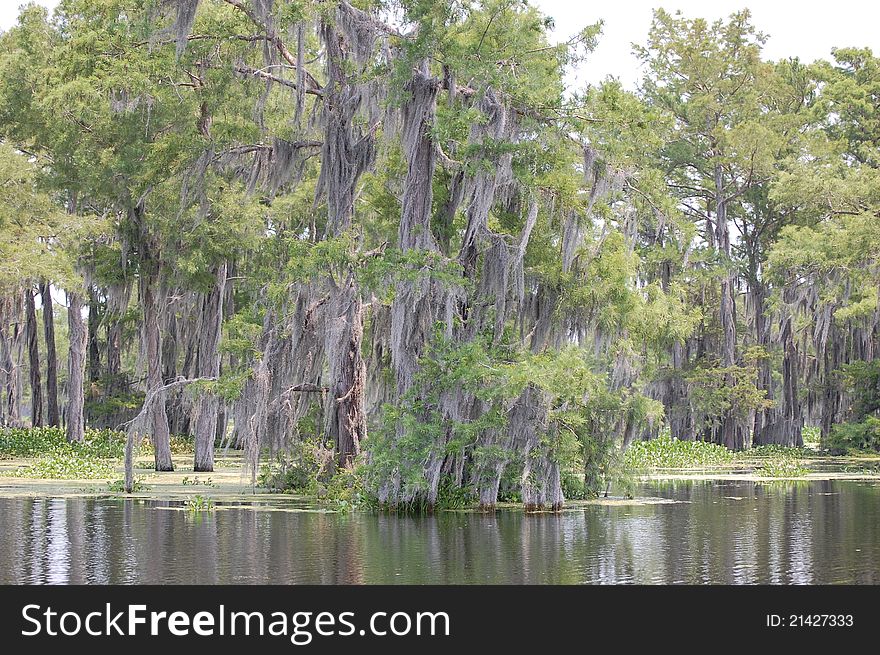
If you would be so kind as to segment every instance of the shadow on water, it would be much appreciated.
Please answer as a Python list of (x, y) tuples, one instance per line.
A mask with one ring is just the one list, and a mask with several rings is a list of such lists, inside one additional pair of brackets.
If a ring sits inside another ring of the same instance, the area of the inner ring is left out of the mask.
[(180, 502), (96, 499), (0, 499), (0, 583), (280, 583), (355, 584), (378, 583), (566, 583), (713, 583), (736, 584), (843, 583), (880, 584), (880, 485), (871, 482), (829, 481), (754, 483), (737, 481), (667, 481), (646, 483), (639, 494), (676, 500), (672, 504), (587, 506), (552, 515), (529, 516), (517, 511), (500, 511), (493, 515), (459, 512), (417, 517), (315, 511), (307, 506), (280, 502), (225, 507), (210, 513), (179, 512)]

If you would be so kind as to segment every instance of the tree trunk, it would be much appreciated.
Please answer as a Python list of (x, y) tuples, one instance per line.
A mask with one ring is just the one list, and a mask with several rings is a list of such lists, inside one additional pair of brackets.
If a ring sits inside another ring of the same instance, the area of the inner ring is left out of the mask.
[[(139, 291), (143, 312), (143, 328), (144, 350), (147, 368), (147, 379), (146, 388), (147, 394), (162, 386), (161, 353), (161, 335), (159, 327), (159, 310), (155, 292), (155, 279), (158, 273), (158, 261), (149, 254), (142, 259)], [(174, 471), (170, 447), (170, 433), (163, 396), (154, 406), (151, 411), (151, 435), (154, 452), (155, 471)]]
[(106, 307), (105, 311), (106, 323), (106, 363), (107, 389), (108, 395), (112, 396), (122, 392), (128, 393), (128, 381), (122, 370), (122, 355), (123, 317), (129, 306), (131, 293), (131, 283), (127, 280), (108, 286), (106, 290)]
[(21, 380), (21, 337), (23, 333), (20, 328), (21, 314), (20, 297), (16, 296), (0, 299), (0, 360), (6, 396), (4, 406), (5, 417), (2, 424), (11, 427), (22, 427), (21, 410), (22, 389)]
[(87, 339), (87, 329), (82, 317), (83, 305), (82, 295), (78, 292), (69, 292), (68, 298), (69, 355), (68, 360), (68, 388), (67, 439), (71, 442), (81, 442), (84, 438), (85, 425), (84, 418), (84, 393)]
[[(204, 298), (201, 315), (198, 348), (198, 377), (217, 378), (220, 374), (221, 362), (220, 343), (222, 334), (223, 308), (226, 295), (227, 273), (227, 263), (225, 262), (218, 267), (215, 275), (216, 279), (214, 287)], [(217, 395), (212, 392), (202, 392), (197, 402), (194, 414), (195, 438), (194, 472), (212, 472), (214, 467), (214, 443), (217, 432), (219, 401)]]
[(20, 405), (21, 397), (21, 388), (20, 371), (16, 354), (17, 346), (20, 340), (17, 335), (20, 309), (16, 297), (0, 297), (0, 380), (2, 384), (0, 391), (5, 391), (6, 396), (0, 410), (0, 425), (11, 427), (21, 427)]
[(97, 291), (93, 286), (89, 286), (88, 291), (89, 305), (88, 328), (88, 378), (90, 382), (97, 382), (101, 377), (100, 353), (99, 340), (99, 316), (98, 311), (99, 301)]
[[(763, 284), (757, 279), (757, 275), (753, 273), (750, 277), (751, 294), (755, 323), (756, 344), (768, 351), (770, 343), (770, 332), (765, 314), (765, 302), (766, 290)], [(771, 433), (776, 429), (773, 420), (774, 410), (756, 411), (753, 432), (753, 445), (759, 445), (774, 442), (775, 437)], [(769, 357), (763, 357), (759, 360), (756, 384), (758, 389), (766, 391), (768, 399), (772, 399), (773, 394), (770, 362)]]
[[(721, 353), (721, 365), (726, 368), (736, 364), (736, 313), (733, 291), (735, 278), (733, 272), (729, 270), (730, 242), (726, 200), (724, 196), (724, 182), (720, 166), (716, 166), (715, 173), (716, 199), (716, 244), (725, 261), (723, 263), (725, 271), (721, 280), (720, 321), (722, 332)], [(732, 412), (728, 412), (722, 419), (719, 437), (720, 442), (731, 450), (740, 450), (745, 446), (744, 431), (740, 429)], [(728, 385), (733, 385), (735, 381), (732, 374), (727, 374), (725, 381)]]
[(327, 316), (326, 349), (329, 362), (329, 391), (326, 424), (326, 437), (335, 444), (337, 467), (351, 468), (355, 458), (359, 453), (361, 440), (366, 436), (366, 422), (364, 406), (364, 390), (366, 371), (361, 352), (363, 332), (363, 310), (352, 272), (342, 285), (332, 287)]
[(58, 394), (57, 371), (58, 361), (56, 351), (53, 302), (51, 296), (51, 285), (44, 280), (40, 285), (40, 290), (42, 305), (44, 335), (46, 346), (46, 364), (47, 426), (56, 427), (60, 425), (60, 415), (58, 401)]
[(776, 441), (782, 445), (799, 447), (803, 445), (803, 438), (802, 434), (804, 421), (802, 409), (798, 391), (798, 385), (800, 373), (799, 356), (794, 338), (792, 316), (787, 315), (782, 329), (783, 359), (783, 366), (782, 370), (783, 384), (780, 417), (780, 438)]
[[(328, 84), (329, 91), (324, 106), (326, 127), (319, 184), (326, 190), (328, 212), (326, 233), (329, 238), (341, 237), (351, 229), (354, 214), (354, 201), (359, 178), (372, 163), (375, 156), (373, 132), (359, 134), (352, 122), (361, 97), (352, 81), (355, 75), (347, 69), (348, 51), (342, 40), (342, 34), (331, 24), (325, 22), (322, 26), (322, 37), (327, 50)], [(359, 291), (353, 270), (346, 266), (336, 281), (330, 276), (330, 295), (324, 341), (329, 363), (329, 392), (327, 413), (325, 417), (325, 439), (334, 443), (338, 466), (350, 466), (360, 449), (359, 443), (366, 433), (364, 398), (365, 367), (362, 356), (363, 315)]]
[(33, 288), (29, 285), (24, 294), (25, 302), (25, 324), (29, 366), (29, 378), (31, 390), (31, 426), (40, 428), (43, 424), (43, 413), (42, 390), (38, 339), (37, 334), (37, 322)]

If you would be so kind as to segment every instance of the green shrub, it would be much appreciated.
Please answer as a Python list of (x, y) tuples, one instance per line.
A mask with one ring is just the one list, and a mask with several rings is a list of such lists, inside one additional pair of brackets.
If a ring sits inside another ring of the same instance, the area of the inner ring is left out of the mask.
[(566, 500), (585, 500), (588, 496), (582, 475), (571, 472), (566, 472), (561, 475), (561, 480), (563, 495)]
[(471, 507), (477, 503), (477, 496), (475, 490), (470, 486), (461, 486), (457, 485), (451, 476), (447, 475), (441, 478), (438, 490), (438, 494), (436, 506), (437, 509), (463, 509)]
[(834, 455), (846, 454), (851, 451), (871, 451), (876, 452), (880, 451), (880, 418), (870, 416), (860, 422), (846, 423), (834, 425), (824, 447)]
[(316, 485), (316, 475), (314, 471), (297, 463), (292, 464), (284, 460), (262, 465), (257, 481), (258, 486), (266, 488), (273, 492), (284, 493), (310, 493), (315, 491)]
[[(190, 435), (171, 435), (170, 440), (170, 452), (174, 455), (190, 455), (194, 453), (194, 437)], [(152, 456), (154, 451), (150, 437), (144, 437), (139, 450), (139, 454), (143, 456)]]
[[(39, 428), (8, 428), (0, 429), (0, 459), (31, 458), (56, 453), (75, 453), (83, 457), (90, 457), (100, 459), (123, 459), (127, 437), (125, 433), (109, 429), (86, 429), (84, 441), (77, 443), (71, 443), (67, 441), (64, 429), (57, 427), (43, 427)], [(194, 438), (186, 435), (173, 435), (170, 440), (171, 453), (178, 455), (190, 454), (194, 452)], [(149, 437), (144, 437), (140, 447), (140, 454), (146, 456), (152, 455), (153, 449)]]
[(737, 454), (739, 458), (748, 458), (757, 457), (762, 458), (767, 457), (780, 458), (803, 457), (809, 454), (802, 448), (778, 445), (776, 444), (768, 444), (755, 447)]
[(821, 440), (821, 431), (819, 427), (815, 426), (805, 426), (802, 431), (802, 439), (805, 444), (819, 444)]
[(358, 508), (375, 508), (375, 503), (372, 497), (365, 492), (362, 473), (356, 469), (340, 469), (328, 480), (326, 486), (319, 483), (318, 494), (319, 500), (335, 505), (339, 509), (346, 510)]
[(0, 429), (0, 458), (6, 459), (21, 458), (28, 458), (68, 449), (69, 445), (66, 439), (64, 430), (60, 428), (34, 428), (30, 429), (12, 428)]
[(257, 482), (259, 486), (264, 487), (274, 492), (289, 493), (315, 493), (318, 488), (318, 477), (328, 478), (327, 470), (332, 471), (333, 452), (315, 439), (306, 439), (295, 444), (289, 452), (276, 455), (275, 459), (262, 466)]
[(511, 503), (522, 503), (521, 489), (517, 486), (511, 485), (509, 486), (505, 486), (499, 487), (499, 492), (497, 498), (498, 502)]

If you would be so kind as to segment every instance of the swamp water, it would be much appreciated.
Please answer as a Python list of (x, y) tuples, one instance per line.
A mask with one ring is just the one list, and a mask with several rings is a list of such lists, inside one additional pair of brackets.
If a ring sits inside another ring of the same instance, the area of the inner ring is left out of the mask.
[(827, 481), (758, 483), (742, 481), (655, 481), (642, 484), (636, 496), (675, 502), (599, 504), (570, 507), (560, 514), (527, 515), (517, 510), (501, 510), (490, 516), (471, 512), (442, 512), (430, 517), (410, 517), (365, 513), (335, 513), (281, 498), (244, 505), (221, 505), (212, 513), (182, 511), (182, 502), (88, 498), (0, 498), (0, 583), (361, 584), (365, 583), (438, 584), (637, 583), (641, 584), (706, 583), (744, 584), (833, 583), (880, 584), (880, 482), (831, 480)]

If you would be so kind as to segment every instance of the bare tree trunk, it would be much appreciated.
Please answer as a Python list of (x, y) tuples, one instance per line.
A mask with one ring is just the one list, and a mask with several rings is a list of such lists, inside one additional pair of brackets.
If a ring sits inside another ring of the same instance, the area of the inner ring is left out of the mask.
[[(326, 126), (319, 185), (323, 185), (327, 198), (328, 217), (326, 232), (330, 238), (344, 236), (351, 227), (354, 215), (354, 201), (359, 178), (372, 163), (375, 156), (373, 132), (358, 134), (352, 122), (360, 101), (358, 90), (351, 84), (352, 73), (345, 69), (349, 54), (340, 34), (332, 24), (323, 23), (322, 36), (327, 50), (328, 94), (324, 106)], [(325, 347), (329, 364), (329, 392), (327, 413), (325, 417), (325, 439), (333, 440), (338, 466), (350, 466), (360, 449), (359, 445), (366, 432), (364, 396), (365, 367), (361, 351), (363, 328), (363, 315), (359, 290), (353, 270), (345, 270), (337, 280), (330, 278), (330, 292), (325, 337)]]
[(326, 436), (335, 443), (337, 466), (350, 468), (360, 449), (360, 441), (366, 436), (366, 421), (364, 405), (364, 390), (366, 371), (361, 352), (363, 332), (363, 310), (352, 272), (347, 280), (338, 287), (332, 287), (327, 316), (326, 349), (329, 362), (329, 393), (326, 426)]
[[(766, 291), (763, 284), (758, 280), (756, 275), (752, 275), (750, 285), (755, 324), (756, 343), (767, 351), (770, 344), (770, 332), (765, 314), (765, 299)], [(760, 445), (766, 443), (771, 443), (776, 439), (772, 433), (776, 428), (773, 423), (774, 410), (756, 411), (753, 432), (753, 445)], [(757, 388), (767, 392), (767, 397), (771, 399), (773, 394), (769, 357), (763, 357), (758, 361)]]
[(84, 418), (84, 393), (87, 338), (87, 329), (82, 317), (83, 305), (82, 295), (78, 292), (69, 292), (68, 298), (69, 355), (68, 360), (68, 387), (67, 438), (69, 442), (81, 442), (84, 438), (85, 425)]
[(782, 373), (783, 383), (780, 417), (780, 438), (777, 442), (784, 445), (800, 447), (804, 444), (802, 435), (804, 420), (798, 388), (800, 373), (799, 356), (794, 339), (793, 328), (793, 319), (792, 315), (786, 315), (782, 329), (783, 361)]
[[(216, 279), (214, 287), (204, 298), (200, 324), (198, 350), (198, 368), (197, 373), (199, 377), (219, 377), (221, 365), (220, 343), (222, 334), (223, 308), (226, 295), (227, 273), (227, 263), (223, 262), (218, 268), (215, 275)], [(196, 404), (194, 421), (195, 429), (195, 442), (194, 471), (203, 472), (214, 471), (214, 443), (217, 431), (219, 400), (216, 394), (202, 392)]]
[(0, 408), (0, 425), (4, 426), (17, 427), (18, 423), (16, 419), (17, 411), (17, 406), (15, 386), (17, 382), (18, 375), (13, 356), (12, 324), (14, 320), (14, 313), (13, 300), (8, 297), (0, 297), (0, 381), (2, 385), (0, 392), (5, 392), (5, 397)]
[[(730, 262), (724, 261), (725, 271), (721, 280), (720, 321), (722, 332), (721, 355), (721, 366), (730, 367), (736, 364), (736, 311), (733, 290), (735, 280), (734, 273), (728, 269)], [(715, 175), (716, 197), (716, 240), (719, 251), (726, 260), (730, 258), (730, 242), (726, 200), (724, 196), (722, 173), (720, 166), (716, 166)], [(728, 411), (722, 419), (719, 437), (720, 442), (731, 450), (741, 450), (744, 446), (744, 435), (732, 413)], [(725, 380), (728, 385), (733, 385), (735, 381), (729, 373)]]
[(31, 426), (40, 428), (43, 424), (42, 386), (39, 353), (39, 347), (37, 335), (37, 322), (33, 288), (29, 285), (25, 290), (24, 296), (25, 302), (25, 324), (29, 366), (29, 378), (31, 390)]
[(3, 376), (3, 387), (6, 393), (5, 402), (3, 406), (4, 417), (3, 424), (12, 427), (21, 427), (21, 398), (22, 394), (21, 385), (20, 357), (21, 343), (20, 316), (21, 312), (20, 298), (16, 296), (0, 298), (0, 370)]
[(132, 288), (130, 283), (127, 279), (119, 283), (110, 285), (106, 291), (106, 325), (107, 335), (106, 358), (107, 390), (110, 395), (128, 390), (127, 380), (122, 371), (122, 358), (123, 316), (129, 306)]
[(90, 382), (97, 382), (101, 376), (100, 352), (99, 343), (99, 318), (98, 311), (99, 301), (97, 291), (91, 284), (88, 289), (89, 308), (88, 325), (88, 378)]
[(693, 423), (693, 418), (688, 400), (687, 384), (683, 378), (685, 367), (687, 363), (686, 344), (675, 342), (672, 346), (672, 367), (666, 386), (664, 401), (665, 408), (671, 435), (677, 439), (685, 441), (692, 441), (698, 439)]
[[(139, 293), (144, 316), (143, 329), (144, 348), (147, 370), (146, 392), (149, 394), (162, 386), (161, 353), (161, 335), (159, 327), (158, 305), (155, 295), (155, 281), (158, 271), (158, 263), (152, 255), (142, 258), (142, 268), (139, 283)], [(155, 471), (174, 471), (170, 447), (170, 433), (163, 396), (151, 409), (151, 435), (154, 451)]]
[(58, 394), (57, 371), (58, 362), (56, 350), (54, 320), (54, 311), (50, 284), (44, 280), (40, 285), (40, 291), (42, 304), (44, 335), (46, 346), (46, 364), (47, 426), (56, 427), (60, 425), (60, 415), (58, 401)]

